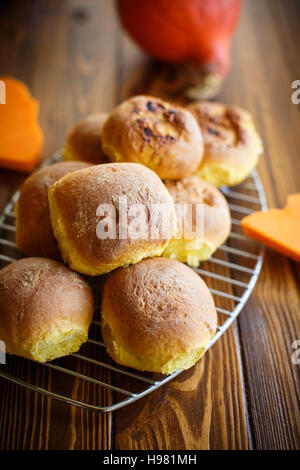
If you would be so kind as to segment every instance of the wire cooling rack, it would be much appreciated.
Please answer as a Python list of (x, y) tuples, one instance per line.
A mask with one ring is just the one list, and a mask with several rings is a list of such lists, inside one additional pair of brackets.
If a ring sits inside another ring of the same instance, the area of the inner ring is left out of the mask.
[[(140, 372), (115, 364), (106, 353), (100, 330), (100, 305), (101, 293), (104, 277), (99, 278), (88, 278), (95, 295), (96, 307), (94, 319), (90, 329), (88, 342), (75, 354), (44, 364), (13, 356), (7, 355), (7, 364), (0, 366), (0, 376), (29, 389), (74, 405), (96, 411), (106, 412), (116, 410), (137, 400), (165, 384), (180, 374), (181, 370), (167, 376)], [(267, 207), (263, 188), (258, 174), (255, 170), (251, 176), (241, 185), (231, 188), (223, 187), (222, 191), (229, 203), (232, 217), (232, 231), (228, 240), (214, 255), (209, 261), (204, 262), (195, 270), (206, 282), (214, 298), (218, 315), (218, 324), (217, 331), (209, 344), (208, 349), (222, 336), (238, 315), (248, 299), (258, 278), (263, 261), (264, 252), (260, 245), (244, 236), (240, 223), (242, 217), (253, 212)], [(20, 193), (16, 193), (5, 209), (0, 219), (0, 268), (11, 262), (24, 256), (15, 246), (15, 220), (14, 207)], [(59, 152), (51, 159), (51, 163), (60, 159)], [(89, 397), (90, 401), (85, 400)]]

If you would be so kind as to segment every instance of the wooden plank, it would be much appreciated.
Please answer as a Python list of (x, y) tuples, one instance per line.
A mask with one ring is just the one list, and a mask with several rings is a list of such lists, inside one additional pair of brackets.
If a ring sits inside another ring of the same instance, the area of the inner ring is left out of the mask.
[[(117, 88), (116, 39), (116, 20), (113, 9), (113, 4), (108, 0), (98, 2), (91, 0), (83, 1), (75, 0), (62, 2), (58, 0), (44, 1), (29, 0), (8, 2), (1, 6), (0, 33), (0, 74), (13, 75), (25, 81), (30, 87), (34, 96), (41, 101), (40, 121), (45, 134), (44, 159), (63, 146), (68, 131), (81, 116), (97, 111), (111, 109), (116, 99)], [(5, 449), (109, 449), (111, 445), (111, 415), (94, 413), (67, 405), (61, 402), (49, 399), (1, 379), (0, 384), (0, 448)], [(95, 403), (111, 404), (111, 393), (90, 384), (81, 385), (77, 380), (65, 378), (59, 383), (54, 384), (56, 374), (34, 376), (35, 366), (30, 372), (20, 359), (12, 359), (12, 369), (35, 383), (55, 386), (77, 399), (90, 400)], [(23, 180), (26, 175), (0, 170), (0, 205), (2, 209), (15, 189)], [(96, 369), (87, 365), (82, 368), (82, 373), (97, 374)]]
[[(300, 139), (299, 131), (300, 121), (299, 107), (291, 103), (291, 82), (300, 76), (299, 57), (299, 44), (295, 37), (300, 25), (299, 16), (299, 2), (293, 1), (288, 3), (267, 1), (253, 2), (249, 1), (244, 3), (244, 13), (237, 40), (235, 41), (233, 67), (224, 91), (226, 102), (234, 101), (246, 107), (253, 113), (265, 146), (265, 152), (259, 167), (270, 206), (281, 206), (285, 205), (287, 194), (300, 191), (300, 161), (299, 157)], [(260, 449), (300, 449), (300, 429), (299, 392), (300, 380), (299, 367), (291, 362), (292, 342), (300, 337), (299, 291), (299, 266), (283, 257), (268, 250), (262, 273), (254, 293), (239, 318), (239, 326), (245, 375), (247, 396), (249, 401), (251, 426), (254, 432), (255, 446)], [(248, 51), (242, 53), (246, 43)]]

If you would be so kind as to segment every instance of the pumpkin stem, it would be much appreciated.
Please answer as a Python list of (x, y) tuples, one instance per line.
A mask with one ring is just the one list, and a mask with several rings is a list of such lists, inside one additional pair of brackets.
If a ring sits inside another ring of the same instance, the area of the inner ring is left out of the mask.
[(206, 100), (211, 99), (218, 95), (222, 87), (223, 79), (220, 75), (211, 73), (203, 73), (199, 76), (199, 80), (197, 84), (187, 88), (185, 92), (186, 97), (191, 100)]

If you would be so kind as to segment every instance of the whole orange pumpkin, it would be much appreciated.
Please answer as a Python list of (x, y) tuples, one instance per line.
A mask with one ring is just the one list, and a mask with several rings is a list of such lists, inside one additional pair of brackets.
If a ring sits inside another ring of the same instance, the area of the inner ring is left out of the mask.
[(217, 75), (222, 78), (226, 75), (230, 64), (230, 51), (231, 41), (239, 16), (241, 4), (241, 0), (117, 0), (118, 9), (122, 23), (131, 36), (147, 53), (160, 60), (174, 63), (191, 61), (201, 68), (204, 73)]

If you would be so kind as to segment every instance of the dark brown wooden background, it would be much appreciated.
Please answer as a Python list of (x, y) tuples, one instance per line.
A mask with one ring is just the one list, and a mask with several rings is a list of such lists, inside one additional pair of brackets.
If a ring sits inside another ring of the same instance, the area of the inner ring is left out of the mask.
[[(42, 397), (0, 379), (0, 449), (202, 449), (300, 449), (300, 365), (293, 365), (291, 359), (293, 340), (300, 339), (299, 290), (300, 268), (297, 264), (268, 250), (263, 270), (254, 292), (236, 323), (194, 368), (144, 399), (112, 415), (96, 414)], [(46, 137), (43, 155), (47, 157), (62, 146), (69, 128), (83, 115), (99, 111), (109, 111), (113, 106), (132, 93), (162, 88), (166, 71), (146, 58), (123, 34), (117, 20), (113, 0), (30, 0), (22, 1), (2, 0), (0, 4), (0, 75), (12, 75), (24, 80), (41, 103), (40, 121)], [(296, 0), (249, 0), (244, 2), (243, 15), (233, 46), (233, 62), (231, 71), (219, 99), (225, 102), (244, 106), (252, 112), (264, 141), (265, 153), (259, 164), (259, 171), (264, 183), (269, 205), (284, 206), (287, 194), (300, 191), (300, 105), (291, 104), (291, 81), (300, 78), (300, 2)], [(0, 170), (0, 210), (24, 179), (22, 174)], [(74, 383), (73, 396), (76, 396), (78, 384)]]

